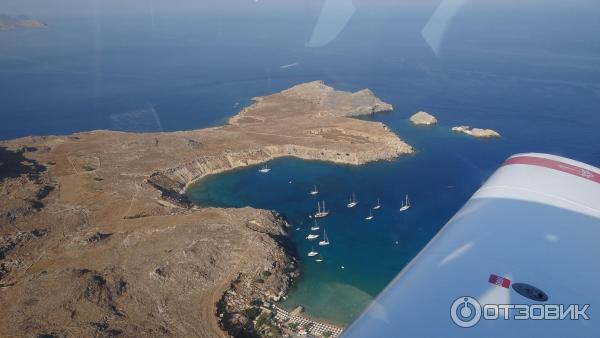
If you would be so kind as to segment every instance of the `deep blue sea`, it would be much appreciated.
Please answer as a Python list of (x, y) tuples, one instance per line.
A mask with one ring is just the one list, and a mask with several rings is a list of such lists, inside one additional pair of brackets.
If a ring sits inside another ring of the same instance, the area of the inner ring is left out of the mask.
[[(0, 140), (29, 135), (63, 134), (94, 129), (110, 129), (142, 132), (195, 129), (222, 124), (257, 95), (265, 95), (303, 82), (321, 79), (334, 88), (353, 91), (368, 87), (384, 101), (394, 104), (395, 111), (374, 116), (416, 148), (416, 154), (390, 162), (380, 162), (358, 167), (335, 165), (287, 158), (271, 161), (272, 172), (262, 176), (255, 166), (204, 179), (188, 192), (200, 205), (251, 206), (278, 210), (292, 223), (291, 235), (301, 259), (302, 276), (283, 305), (304, 305), (308, 313), (342, 323), (350, 322), (431, 238), (508, 155), (519, 152), (550, 152), (600, 166), (600, 37), (599, 5), (581, 3), (562, 8), (543, 5), (465, 5), (448, 25), (440, 50), (435, 54), (420, 33), (436, 6), (397, 6), (371, 8), (362, 2), (334, 41), (320, 47), (306, 47), (319, 17), (320, 7), (264, 9), (258, 5), (247, 11), (215, 10), (209, 13), (46, 19), (49, 27), (43, 30), (0, 32)], [(306, 238), (309, 216), (316, 206), (316, 199), (307, 194), (315, 183), (332, 212), (320, 225), (327, 230), (332, 245), (319, 249), (325, 261), (318, 264), (306, 256), (312, 245)], [(449, 132), (449, 127), (462, 124), (492, 128), (503, 134), (499, 140), (478, 140)], [(409, 115), (423, 109), (437, 116), (439, 124), (433, 127), (414, 127), (408, 123)], [(378, 197), (383, 205), (370, 222), (363, 219)], [(413, 206), (406, 214), (397, 211), (405, 194), (409, 195)], [(351, 193), (355, 192), (360, 205), (348, 211), (345, 205)]]

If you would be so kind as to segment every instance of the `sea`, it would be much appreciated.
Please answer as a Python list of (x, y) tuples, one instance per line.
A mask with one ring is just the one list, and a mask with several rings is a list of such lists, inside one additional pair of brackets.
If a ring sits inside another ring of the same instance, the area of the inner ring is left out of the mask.
[[(321, 79), (338, 90), (354, 91), (369, 87), (379, 98), (394, 105), (393, 111), (360, 118), (382, 122), (415, 148), (416, 154), (355, 167), (285, 157), (269, 162), (270, 173), (261, 175), (255, 166), (206, 177), (188, 190), (189, 197), (201, 206), (253, 207), (277, 210), (288, 220), (290, 237), (300, 258), (301, 276), (281, 305), (291, 308), (302, 304), (308, 314), (341, 324), (349, 324), (440, 229), (509, 155), (522, 152), (548, 152), (600, 166), (600, 21), (596, 20), (600, 5), (585, 1), (557, 5), (542, 1), (516, 2), (465, 2), (450, 13), (434, 16), (449, 21), (432, 24), (440, 40), (433, 46), (422, 31), (435, 12), (437, 3), (392, 2), (375, 5), (357, 0), (349, 10), (346, 1), (341, 15), (329, 19), (313, 1), (290, 7), (271, 7), (263, 1), (246, 4), (243, 11), (217, 7), (204, 11), (41, 18), (49, 25), (47, 29), (0, 32), (0, 140), (32, 135), (63, 134), (98, 129), (144, 132), (186, 130), (223, 125), (229, 117), (251, 103), (250, 97), (270, 94), (300, 83)], [(317, 202), (324, 201), (331, 214), (320, 221), (320, 233), (326, 229), (331, 245), (324, 247), (306, 239)], [(503, 136), (498, 139), (477, 139), (449, 131), (456, 124), (496, 129)], [(431, 127), (414, 127), (407, 119), (420, 109), (434, 114), (440, 123)], [(381, 205), (370, 222), (364, 219), (379, 198)], [(398, 210), (407, 194), (412, 206), (406, 213)], [(319, 263), (306, 255), (314, 248), (325, 261)], [(354, 192), (359, 204), (350, 210), (345, 205)], [(308, 193), (315, 184), (319, 190), (317, 197)]]

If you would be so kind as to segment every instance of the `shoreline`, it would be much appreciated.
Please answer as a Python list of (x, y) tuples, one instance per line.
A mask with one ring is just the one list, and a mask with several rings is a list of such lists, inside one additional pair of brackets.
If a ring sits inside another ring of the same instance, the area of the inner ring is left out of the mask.
[[(298, 85), (278, 93), (258, 98), (222, 126), (190, 131), (139, 134), (108, 131), (92, 131), (63, 136), (28, 137), (0, 142), (2, 154), (16, 159), (10, 163), (18, 174), (1, 178), (2, 192), (9, 203), (0, 206), (0, 220), (10, 226), (0, 228), (0, 240), (11, 243), (0, 260), (7, 268), (0, 273), (0, 284), (12, 290), (0, 303), (6, 318), (0, 326), (1, 335), (61, 333), (66, 335), (83, 336), (102, 334), (109, 331), (132, 334), (141, 326), (148, 337), (160, 332), (183, 337), (202, 333), (209, 336), (222, 336), (222, 330), (217, 323), (216, 302), (231, 300), (222, 313), (228, 325), (246, 332), (276, 329), (270, 326), (258, 327), (245, 314), (255, 301), (279, 300), (297, 276), (294, 251), (286, 251), (286, 222), (275, 212), (250, 208), (224, 208), (194, 207), (185, 195), (188, 188), (205, 177), (287, 156), (348, 165), (359, 165), (375, 161), (394, 159), (402, 155), (414, 153), (414, 149), (381, 123), (351, 118), (357, 116), (391, 110), (392, 106), (379, 100), (369, 89), (353, 93), (337, 91), (318, 80)], [(23, 306), (25, 293), (41, 299), (35, 307)], [(68, 329), (47, 316), (70, 318)], [(97, 295), (110, 295), (91, 307), (87, 304)], [(26, 332), (21, 332), (25, 320), (37, 324)], [(149, 323), (144, 313), (156, 318)], [(235, 294), (226, 296), (233, 287)], [(20, 311), (24, 316), (11, 316)]]
[[(293, 155), (282, 154), (252, 163), (248, 163), (243, 165), (223, 169), (205, 173), (200, 176), (193, 179), (184, 185), (184, 187), (178, 192), (184, 195), (188, 193), (190, 188), (194, 186), (204, 179), (210, 176), (226, 173), (237, 170), (243, 170), (248, 167), (257, 166), (275, 160), (287, 158), (293, 158), (305, 161), (310, 161), (333, 164), (336, 165), (361, 166), (380, 161), (391, 161), (397, 158), (379, 159), (359, 163), (355, 163), (340, 161), (325, 160), (317, 158), (301, 157)], [(417, 152), (415, 151), (409, 155), (415, 154)]]

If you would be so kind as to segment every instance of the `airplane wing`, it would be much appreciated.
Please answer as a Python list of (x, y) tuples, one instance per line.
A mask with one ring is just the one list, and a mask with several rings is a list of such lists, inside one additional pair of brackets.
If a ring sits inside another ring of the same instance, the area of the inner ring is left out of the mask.
[(401, 272), (353, 324), (344, 332), (345, 337), (600, 337), (600, 312), (595, 309), (600, 303), (600, 169), (580, 162), (557, 156), (535, 153), (513, 155), (502, 165), (412, 261)]

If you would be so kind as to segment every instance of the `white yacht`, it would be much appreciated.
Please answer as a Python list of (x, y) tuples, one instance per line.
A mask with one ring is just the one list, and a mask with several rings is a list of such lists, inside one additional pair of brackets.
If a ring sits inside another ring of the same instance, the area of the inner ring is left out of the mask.
[(348, 204), (347, 205), (348, 208), (352, 208), (356, 206), (358, 203), (356, 199), (355, 194), (353, 193), (351, 198), (350, 199)]
[(260, 170), (259, 168), (259, 172), (262, 173), (268, 173), (271, 169), (265, 164)]
[(323, 257), (320, 255), (319, 256), (316, 260), (315, 258), (315, 262), (318, 262), (319, 263), (324, 261)]
[(380, 201), (381, 200), (377, 199), (377, 204), (375, 206), (374, 205), (372, 209), (375, 210), (377, 210), (381, 208)]
[(319, 254), (317, 253), (319, 252), (314, 251), (314, 248), (311, 248), (311, 250), (308, 254), (309, 257), (313, 257)]
[(325, 246), (330, 244), (328, 237), (325, 230), (324, 229), (324, 233), (323, 231), (324, 236), (323, 240), (319, 241), (319, 246)]
[(329, 215), (329, 211), (327, 211), (325, 205), (325, 201), (323, 201), (322, 206), (322, 208), (320, 203), (318, 203), (318, 206), (317, 211), (314, 215), (315, 218), (321, 218), (325, 217)]
[(405, 211), (409, 209), (411, 205), (407, 194), (405, 197), (405, 199), (402, 203), (402, 207), (401, 205), (400, 211)]
[(314, 195), (313, 196), (318, 194), (320, 192), (317, 190), (317, 186), (315, 184), (313, 187), (313, 190), (310, 191), (310, 195)]
[(320, 226), (318, 224), (316, 219), (314, 219), (314, 225), (309, 229), (312, 231), (316, 231), (320, 230)]
[(369, 209), (369, 216), (366, 217), (365, 220), (371, 220), (373, 219), (373, 215), (371, 210), (373, 209)]
[(311, 233), (306, 237), (306, 239), (311, 240), (315, 239), (319, 237), (319, 234), (315, 234)]

